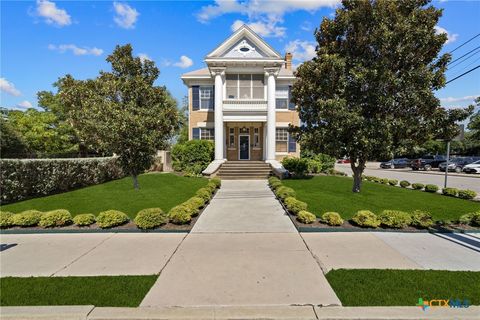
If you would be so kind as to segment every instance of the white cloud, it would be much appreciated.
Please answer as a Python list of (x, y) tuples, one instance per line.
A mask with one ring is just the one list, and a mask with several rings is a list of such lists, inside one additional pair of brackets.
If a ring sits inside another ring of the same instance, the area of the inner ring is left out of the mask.
[(104, 50), (95, 47), (91, 48), (87, 47), (79, 47), (73, 44), (63, 44), (56, 46), (58, 45), (49, 44), (48, 49), (62, 53), (67, 52), (65, 51), (70, 51), (75, 55), (91, 55), (98, 56), (102, 55), (103, 51)]
[(14, 84), (10, 82), (6, 79), (4, 78), (0, 78), (0, 90), (14, 96), (20, 96), (21, 94), (21, 92), (17, 89), (16, 89)]
[(25, 100), (21, 102), (16, 105), (17, 108), (22, 109), (26, 109), (33, 108), (33, 106), (29, 101)]
[(146, 54), (144, 53), (139, 53), (138, 56), (142, 62), (142, 63), (146, 61), (147, 60), (153, 61), (153, 59)]
[(312, 31), (312, 25), (310, 21), (304, 21), (300, 26), (301, 29), (308, 32), (308, 31)]
[(54, 24), (58, 26), (65, 26), (71, 24), (71, 19), (70, 15), (65, 11), (67, 10), (57, 8), (55, 3), (47, 0), (37, 0), (37, 5), (36, 12), (38, 16), (43, 17), (48, 24)]
[(287, 43), (285, 47), (285, 51), (292, 53), (293, 57), (292, 57), (294, 61), (299, 61), (304, 62), (302, 61), (310, 60), (316, 56), (316, 43), (309, 41), (304, 41), (297, 39), (288, 43)]
[(180, 58), (180, 61), (173, 63), (173, 66), (179, 67), (184, 69), (189, 67), (193, 65), (193, 60), (188, 57), (184, 55), (183, 54)]
[(231, 26), (231, 31), (235, 31), (243, 25), (246, 24), (255, 32), (261, 36), (266, 37), (270, 36), (277, 37), (281, 37), (285, 36), (286, 28), (278, 26), (274, 23), (267, 21), (263, 22), (259, 21), (248, 23), (243, 22), (245, 21), (240, 20), (236, 20)]
[(453, 43), (458, 38), (458, 34), (453, 34), (448, 32), (446, 29), (439, 26), (435, 26), (435, 32), (438, 34), (445, 33), (447, 36), (447, 42), (446, 40), (445, 44)]
[(116, 15), (114, 18), (115, 23), (119, 26), (126, 29), (133, 29), (137, 20), (139, 15), (140, 15), (138, 11), (135, 9), (126, 4), (122, 3), (114, 2), (113, 4)]
[(470, 95), (472, 96), (454, 97), (450, 97), (440, 98), (440, 102), (448, 104), (449, 103), (470, 102), (473, 102), (479, 95)]
[[(206, 23), (211, 20), (222, 15), (236, 13), (248, 17), (247, 24), (258, 33), (263, 36), (284, 37), (287, 28), (280, 26), (283, 22), (283, 16), (287, 13), (301, 10), (306, 11), (313, 12), (323, 7), (336, 7), (341, 2), (338, 0), (284, 0), (280, 1), (268, 0), (247, 0), (243, 1), (237, 0), (216, 0), (215, 4), (204, 6), (197, 15), (197, 19), (202, 23)], [(241, 20), (236, 20), (232, 26), (232, 29), (238, 28)]]

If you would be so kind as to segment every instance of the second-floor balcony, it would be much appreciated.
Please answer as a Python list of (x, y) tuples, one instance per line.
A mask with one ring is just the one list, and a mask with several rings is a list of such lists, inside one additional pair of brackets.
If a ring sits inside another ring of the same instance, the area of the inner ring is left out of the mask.
[(267, 101), (265, 100), (249, 100), (233, 99), (223, 100), (223, 111), (244, 111), (249, 112), (262, 111), (266, 112), (267, 110)]

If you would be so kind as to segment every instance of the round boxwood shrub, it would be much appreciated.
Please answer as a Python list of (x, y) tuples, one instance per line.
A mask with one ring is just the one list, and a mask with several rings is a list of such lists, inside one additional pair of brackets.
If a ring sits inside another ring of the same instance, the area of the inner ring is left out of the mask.
[(442, 191), (443, 194), (447, 196), (456, 197), (458, 193), (458, 189), (454, 188), (443, 188)]
[(196, 192), (196, 196), (201, 198), (203, 199), (205, 203), (209, 201), (211, 199), (212, 195), (211, 191), (209, 189), (205, 188), (201, 188)]
[(296, 197), (296, 194), (294, 190), (288, 187), (284, 186), (280, 187), (276, 190), (276, 192), (277, 196), (281, 199), (283, 200), (289, 197)]
[(476, 211), (478, 212), (473, 212), (462, 215), (459, 219), (459, 223), (467, 225), (480, 226), (480, 211)]
[(219, 188), (221, 187), (221, 179), (216, 177), (212, 178), (209, 181), (214, 184), (215, 184), (216, 187)]
[(396, 179), (389, 179), (388, 182), (388, 184), (392, 186), (396, 186), (398, 184), (398, 180)]
[(310, 224), (316, 221), (316, 216), (312, 213), (305, 210), (301, 210), (303, 211), (298, 212), (297, 216), (297, 220), (301, 222), (306, 224)]
[(215, 184), (211, 182), (209, 182), (204, 188), (210, 191), (212, 195), (216, 190), (217, 188)]
[(5, 211), (0, 211), (0, 228), (7, 228), (13, 225), (13, 224), (11, 219), (13, 215), (13, 213)]
[(420, 210), (416, 210), (412, 212), (411, 217), (411, 225), (416, 227), (419, 228), (427, 228), (431, 227), (434, 223), (432, 219), (432, 217), (430, 213), (425, 211)]
[(29, 210), (16, 214), (15, 214), (10, 218), (12, 222), (12, 225), (23, 227), (27, 227), (34, 226), (38, 225), (43, 214), (43, 213), (37, 210)]
[(424, 184), (420, 183), (413, 183), (412, 186), (413, 189), (418, 190), (422, 190), (424, 188)]
[(478, 226), (480, 226), (480, 210), (475, 212), (474, 212), (472, 216), (471, 223), (471, 225)]
[(294, 214), (298, 214), (301, 211), (306, 211), (307, 209), (307, 205), (306, 203), (296, 199), (297, 198), (291, 197), (287, 197), (284, 202), (285, 202), (285, 205), (289, 211), (290, 211)]
[(459, 190), (458, 193), (458, 197), (464, 199), (470, 200), (475, 198), (477, 195), (477, 193), (475, 191), (471, 190)]
[(380, 221), (376, 215), (372, 212), (368, 210), (360, 210), (353, 216), (352, 221), (359, 226), (364, 227), (369, 227), (376, 228), (380, 225)]
[(335, 212), (327, 212), (322, 215), (322, 222), (332, 226), (338, 226), (342, 225), (344, 221), (341, 217), (339, 213)]
[(298, 176), (303, 176), (307, 170), (308, 168), (308, 160), (304, 158), (292, 157), (285, 157), (281, 162), (284, 168), (290, 172), (296, 173), (294, 174)]
[(196, 196), (187, 200), (186, 203), (187, 204), (198, 210), (198, 209), (202, 208), (205, 204), (205, 203), (204, 199)]
[(275, 181), (271, 183), (270, 182), (270, 186), (273, 190), (277, 190), (280, 187), (284, 185), (280, 182), (282, 181)]
[(412, 220), (410, 214), (406, 212), (397, 210), (383, 210), (378, 217), (379, 217), (381, 224), (382, 225), (391, 228), (404, 228), (411, 224)]
[(274, 182), (281, 182), (279, 178), (275, 176), (272, 176), (268, 178), (269, 185), (270, 184), (272, 184)]
[(139, 211), (135, 217), (134, 222), (138, 228), (143, 229), (152, 229), (157, 227), (168, 222), (169, 220), (168, 214), (163, 211), (162, 209), (158, 208), (148, 208)]
[(181, 225), (182, 224), (186, 224), (190, 222), (192, 218), (191, 213), (192, 208), (186, 205), (182, 204), (172, 208), (169, 213), (169, 218), (172, 223)]
[(389, 179), (387, 178), (380, 178), (379, 181), (381, 184), (389, 184)]
[(58, 210), (54, 210), (47, 212), (41, 216), (39, 223), (40, 226), (45, 228), (52, 227), (58, 227), (67, 225), (71, 223), (72, 221), (72, 217), (69, 211), (64, 209), (56, 209)]
[(425, 186), (425, 190), (426, 192), (435, 193), (439, 190), (439, 187), (435, 185), (431, 184), (428, 184)]
[(97, 220), (97, 225), (101, 228), (110, 228), (124, 224), (128, 222), (129, 220), (128, 216), (124, 213), (120, 211), (116, 210), (109, 210), (101, 212), (100, 213), (97, 217), (96, 222)]
[(401, 182), (400, 180), (400, 185), (402, 188), (406, 188), (410, 186), (410, 182), (406, 181), (407, 180), (402, 180)]
[(95, 216), (94, 215), (89, 213), (84, 213), (86, 214), (80, 214), (73, 217), (73, 221), (76, 225), (81, 226), (88, 226), (96, 222)]

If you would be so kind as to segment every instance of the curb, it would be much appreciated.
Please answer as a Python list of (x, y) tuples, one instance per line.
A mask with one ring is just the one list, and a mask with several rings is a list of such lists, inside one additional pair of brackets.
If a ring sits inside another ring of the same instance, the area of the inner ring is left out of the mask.
[(216, 306), (194, 307), (150, 307), (128, 308), (82, 306), (56, 306), (18, 307), (2, 307), (1, 312), (2, 319), (16, 320), (21, 319), (58, 319), (113, 320), (142, 319), (146, 320), (185, 319), (225, 320), (230, 319), (242, 319), (317, 320), (368, 320), (422, 320), (426, 319), (443, 320), (460, 319), (464, 320), (477, 319), (480, 312), (480, 306), (473, 306), (466, 308), (452, 308), (432, 307), (424, 311), (417, 307), (341, 307), (333, 306), (323, 307), (306, 305), (304, 306)]

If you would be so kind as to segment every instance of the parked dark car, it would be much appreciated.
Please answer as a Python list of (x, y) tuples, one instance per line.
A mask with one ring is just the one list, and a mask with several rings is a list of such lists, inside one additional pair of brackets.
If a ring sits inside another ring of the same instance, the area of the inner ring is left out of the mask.
[(397, 158), (395, 159), (384, 162), (383, 161), (380, 165), (381, 168), (386, 169), (401, 168), (405, 168), (410, 167), (412, 161), (406, 158)]
[(424, 170), (428, 171), (432, 169), (433, 168), (438, 168), (439, 164), (446, 161), (446, 156), (440, 155), (437, 155), (433, 156), (423, 156), (422, 158), (416, 159), (411, 162), (411, 166), (412, 170)]
[[(456, 158), (452, 158), (449, 162), (448, 167), (448, 171), (453, 171), (459, 173), (463, 172), (462, 171), (463, 167), (474, 162), (474, 159), (469, 157), (460, 157)], [(447, 162), (443, 162), (439, 164), (439, 170), (443, 172), (445, 172), (447, 166)]]

